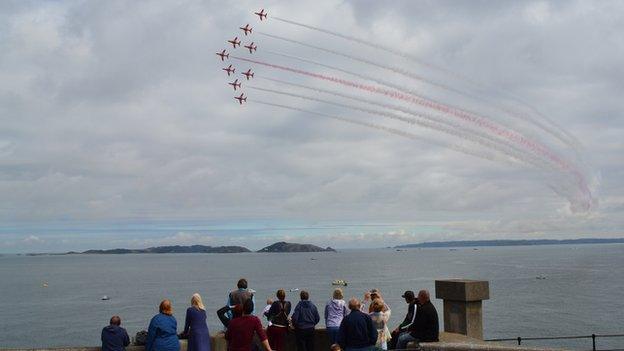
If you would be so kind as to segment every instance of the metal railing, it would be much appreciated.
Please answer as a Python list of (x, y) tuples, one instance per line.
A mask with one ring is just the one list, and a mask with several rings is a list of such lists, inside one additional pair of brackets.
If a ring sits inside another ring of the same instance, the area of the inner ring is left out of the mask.
[(624, 351), (624, 348), (616, 349), (596, 349), (596, 340), (599, 338), (611, 338), (624, 337), (624, 334), (590, 334), (592, 335), (568, 336), (539, 337), (527, 337), (505, 338), (487, 339), (483, 341), (492, 342), (517, 341), (518, 346), (522, 345), (522, 341), (541, 340), (558, 340), (581, 339), (592, 339), (592, 351)]

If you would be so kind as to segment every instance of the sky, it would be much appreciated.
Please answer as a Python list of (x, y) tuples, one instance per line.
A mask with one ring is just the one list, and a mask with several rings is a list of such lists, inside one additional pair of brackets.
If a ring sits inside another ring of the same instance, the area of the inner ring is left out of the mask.
[[(623, 2), (613, 1), (400, 1), (232, 2), (191, 0), (178, 2), (78, 1), (0, 1), (0, 252), (40, 252), (179, 244), (236, 245), (259, 248), (281, 239), (341, 248), (377, 247), (436, 240), (621, 237), (624, 220), (624, 79)], [(396, 98), (382, 89), (414, 94), (479, 115), (527, 138), (530, 142), (509, 141), (494, 129), (455, 120), (461, 117)], [(453, 123), (453, 134), (396, 119), (415, 118), (414, 111)], [(215, 53), (225, 49), (235, 56), (336, 78), (331, 80), (234, 59), (222, 62)], [(284, 22), (280, 18), (359, 38), (372, 46)], [(238, 77), (248, 101), (239, 106), (228, 83)], [(259, 47), (253, 55), (226, 42), (236, 36)], [(264, 22), (252, 14), (262, 7), (270, 14)], [(248, 38), (237, 28), (248, 23), (255, 29)], [(251, 67), (256, 76), (248, 82), (240, 73)], [(231, 63), (237, 70), (231, 78), (221, 69)], [(276, 79), (309, 87), (305, 89), (268, 80)], [(287, 38), (309, 46), (272, 38), (265, 34)], [(338, 93), (360, 98), (348, 100)], [(277, 94), (256, 88), (282, 91)]]

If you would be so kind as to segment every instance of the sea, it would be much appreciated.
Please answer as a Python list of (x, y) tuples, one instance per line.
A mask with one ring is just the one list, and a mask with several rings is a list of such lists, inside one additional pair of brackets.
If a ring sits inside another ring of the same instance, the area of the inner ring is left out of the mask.
[[(401, 297), (404, 290), (428, 289), (435, 297), (434, 280), (450, 278), (489, 280), (490, 299), (483, 302), (484, 338), (544, 337), (601, 334), (624, 334), (624, 244), (594, 244), (582, 245), (407, 249), (400, 251), (393, 249), (363, 249), (316, 253), (171, 254), (83, 255), (0, 255), (0, 348), (24, 348), (99, 345), (100, 332), (112, 315), (119, 315), (130, 335), (147, 328), (150, 318), (158, 312), (158, 303), (165, 298), (172, 300), (179, 330), (183, 328), (185, 312), (193, 292), (201, 293), (207, 309), (211, 334), (222, 328), (216, 316), (216, 310), (225, 305), (228, 291), (234, 289), (238, 278), (245, 277), (256, 292), (257, 312), (263, 308), (266, 300), (281, 288), (287, 290), (287, 299), (298, 302), (298, 290), (307, 290), (321, 313), (334, 288), (330, 283), (335, 279), (346, 279), (345, 297), (359, 297), (372, 288), (378, 288), (392, 311), (390, 326), (395, 327), (405, 315), (407, 306)], [(580, 340), (526, 341), (522, 345), (591, 349), (591, 339)], [(624, 349), (624, 338), (597, 338), (597, 349)], [(442, 330), (442, 302), (434, 298), (434, 304), (438, 310)]]

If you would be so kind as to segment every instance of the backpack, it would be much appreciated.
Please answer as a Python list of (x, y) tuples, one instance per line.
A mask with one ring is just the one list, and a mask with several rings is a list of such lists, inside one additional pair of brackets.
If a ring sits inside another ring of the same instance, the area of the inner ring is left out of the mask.
[(141, 346), (142, 346), (146, 345), (148, 334), (148, 332), (144, 330), (137, 332), (135, 336), (134, 345)]

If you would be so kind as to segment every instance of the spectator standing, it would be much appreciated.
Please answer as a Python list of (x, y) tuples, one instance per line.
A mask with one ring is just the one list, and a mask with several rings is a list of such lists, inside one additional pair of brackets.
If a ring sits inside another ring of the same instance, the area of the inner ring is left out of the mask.
[(295, 334), (298, 351), (314, 351), (314, 342), (315, 326), (319, 323), (320, 319), (317, 308), (313, 303), (309, 301), (309, 293), (306, 291), (300, 291), (300, 301), (295, 308), (292, 317), (292, 322), (295, 329)]
[(284, 351), (284, 345), (285, 337), (288, 331), (289, 323), (289, 317), (291, 310), (291, 302), (285, 300), (286, 296), (285, 290), (281, 289), (276, 292), (277, 301), (272, 303), (267, 313), (267, 317), (270, 325), (267, 329), (267, 335), (271, 348), (276, 351)]
[(114, 315), (110, 320), (109, 325), (103, 328), (101, 334), (101, 339), (102, 343), (101, 350), (104, 351), (124, 351), (125, 347), (129, 345), (130, 341), (129, 337), (125, 329), (121, 327), (121, 317)]
[(340, 288), (336, 288), (333, 292), (332, 299), (328, 301), (325, 307), (324, 315), (326, 328), (330, 344), (335, 344), (337, 340), (339, 328), (343, 318), (348, 314), (348, 312), (345, 301), (343, 299), (343, 293)]
[(383, 311), (384, 304), (381, 299), (377, 298), (371, 303), (372, 312), (369, 314), (371, 318), (374, 327), (377, 331), (377, 341), (375, 346), (383, 350), (388, 350), (387, 341), (392, 337), (387, 334), (387, 325), (388, 319), (387, 315)]
[(239, 317), (234, 318), (229, 322), (225, 337), (228, 343), (228, 351), (252, 351), (253, 339), (255, 333), (260, 340), (265, 351), (271, 351), (271, 348), (268, 342), (266, 334), (262, 326), (260, 319), (252, 314), (253, 310), (253, 303), (250, 298), (243, 303), (243, 315)]
[(340, 326), (338, 340), (339, 344), (344, 351), (363, 351), (374, 350), (377, 339), (378, 333), (374, 326), (371, 318), (368, 314), (364, 313), (360, 310), (361, 306), (360, 302), (356, 298), (352, 298), (349, 302), (350, 313), (344, 318)]
[(151, 320), (148, 329), (148, 334), (145, 349), (145, 351), (179, 351), (180, 347), (177, 334), (177, 322), (173, 314), (171, 303), (167, 298), (159, 304), (159, 314), (155, 315)]
[(191, 303), (191, 307), (188, 308), (186, 312), (185, 324), (183, 333), (188, 335), (188, 342), (187, 351), (211, 351), (210, 337), (208, 327), (206, 323), (206, 312), (201, 297), (198, 293), (192, 294)]

